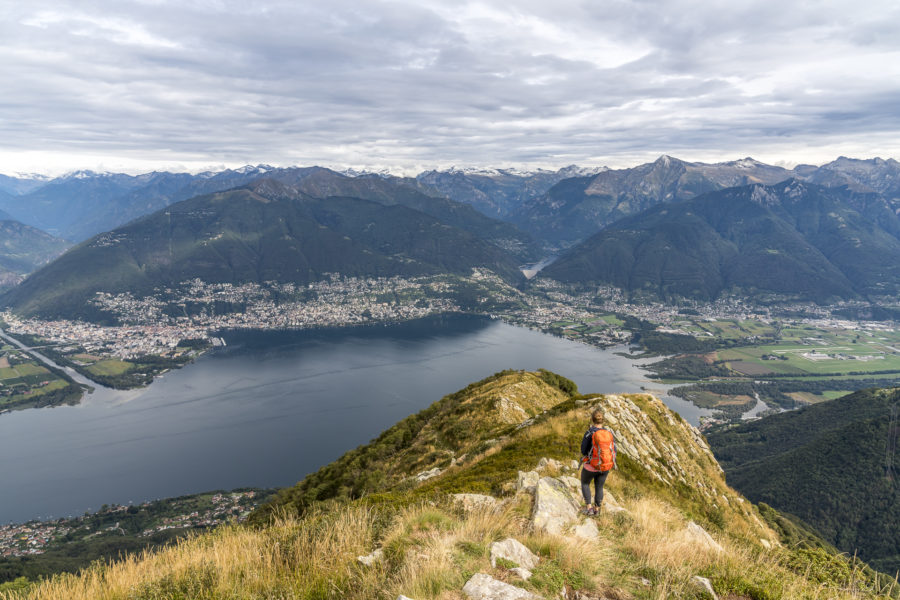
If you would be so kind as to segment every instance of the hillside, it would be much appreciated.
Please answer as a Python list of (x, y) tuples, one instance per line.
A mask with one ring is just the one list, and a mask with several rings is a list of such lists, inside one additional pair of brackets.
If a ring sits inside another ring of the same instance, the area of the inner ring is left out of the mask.
[[(875, 592), (876, 574), (851, 560), (807, 545), (794, 548), (781, 546), (756, 509), (725, 485), (720, 471), (702, 437), (650, 395), (578, 396), (568, 380), (552, 374), (506, 371), (446, 397), (321, 470), (257, 515), (257, 527), (228, 526), (165, 549), (38, 585), (18, 582), (23, 591), (6, 593), (7, 599), (292, 598), (411, 598), (415, 599), (512, 598), (709, 598), (711, 592), (727, 598), (888, 598)], [(619, 469), (609, 477), (603, 515), (586, 521), (576, 513), (571, 465), (591, 407), (602, 406), (619, 442)], [(363, 489), (347, 489), (359, 473), (371, 474)], [(340, 485), (322, 486), (337, 475)]]
[(836, 400), (710, 433), (709, 442), (726, 472), (729, 483), (750, 498), (797, 516), (811, 525), (829, 541), (845, 552), (857, 554), (877, 568), (893, 574), (900, 568), (900, 486), (895, 456), (900, 432), (900, 389), (887, 390), (863, 390)]
[(0, 220), (0, 289), (7, 286), (16, 284), (26, 275), (59, 255), (71, 245), (67, 242), (52, 236), (40, 230), (14, 220)]
[(680, 296), (709, 300), (731, 290), (758, 297), (774, 294), (816, 301), (859, 296), (891, 296), (900, 288), (900, 221), (883, 199), (875, 196), (861, 196), (845, 189), (829, 189), (791, 179), (772, 186), (752, 185), (711, 192), (691, 200), (659, 205), (614, 224), (575, 247), (543, 271), (541, 275), (569, 283), (605, 282), (627, 290), (666, 298)]
[(690, 199), (707, 192), (754, 183), (773, 184), (791, 178), (791, 172), (783, 168), (764, 164), (749, 158), (717, 164), (691, 163), (667, 156), (662, 156), (654, 162), (625, 169), (607, 170), (591, 176), (575, 177), (561, 181), (544, 194), (526, 202), (508, 218), (526, 231), (552, 244), (567, 247), (594, 234), (607, 225), (660, 204)]
[(513, 282), (521, 279), (516, 260), (499, 248), (421, 212), (401, 205), (388, 206), (357, 198), (312, 198), (292, 187), (265, 178), (246, 187), (187, 200), (84, 242), (34, 274), (2, 298), (5, 303), (21, 314), (103, 319), (89, 302), (99, 292), (127, 292), (138, 297), (197, 278), (209, 283), (261, 283), (269, 281), (305, 284), (336, 272), (346, 276), (382, 277), (448, 273), (468, 275), (474, 267), (484, 267)]
[(177, 202), (250, 184), (262, 178), (275, 179), (313, 197), (345, 196), (370, 200), (386, 205), (402, 205), (425, 213), (445, 223), (465, 230), (518, 256), (523, 261), (537, 258), (540, 250), (531, 238), (513, 225), (487, 217), (467, 204), (448, 199), (435, 192), (425, 193), (415, 180), (369, 176), (349, 177), (322, 167), (296, 168), (277, 168), (260, 165), (200, 174), (153, 172), (135, 176), (110, 173), (79, 172), (44, 182), (35, 189), (8, 186), (17, 193), (0, 191), (0, 207), (24, 222), (69, 239), (81, 241), (167, 207)]
[(539, 245), (528, 235), (511, 224), (486, 216), (468, 204), (434, 194), (428, 194), (399, 178), (387, 178), (371, 175), (349, 177), (321, 167), (282, 169), (274, 171), (266, 176), (291, 186), (304, 193), (317, 198), (325, 198), (333, 196), (344, 196), (370, 200), (387, 206), (400, 205), (425, 213), (448, 225), (460, 228), (491, 244), (495, 245), (512, 254), (522, 261), (541, 258)]

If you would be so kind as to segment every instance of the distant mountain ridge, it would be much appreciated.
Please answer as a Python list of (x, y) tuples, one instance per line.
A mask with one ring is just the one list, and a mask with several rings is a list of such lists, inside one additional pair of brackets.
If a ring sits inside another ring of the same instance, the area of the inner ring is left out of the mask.
[(890, 296), (900, 291), (900, 219), (884, 198), (875, 194), (857, 194), (846, 188), (826, 188), (792, 179), (770, 186), (756, 184), (707, 193), (690, 200), (661, 204), (616, 222), (569, 251), (542, 272), (544, 276), (568, 283), (607, 283), (634, 293), (647, 293), (664, 299), (678, 296), (710, 300), (727, 291), (738, 291), (746, 296), (778, 294), (818, 301), (859, 296)]
[(263, 178), (239, 188), (185, 200), (82, 243), (31, 276), (3, 297), (3, 302), (22, 314), (71, 318), (98, 318), (89, 304), (97, 292), (128, 293), (140, 296), (196, 278), (213, 283), (286, 282), (303, 284), (325, 278), (329, 273), (364, 277), (415, 276), (447, 273), (469, 275), (474, 267), (486, 268), (514, 283), (523, 278), (512, 255), (472, 234), (398, 202), (388, 205), (371, 200), (342, 196), (315, 197), (281, 181)]
[(710, 191), (752, 183), (773, 184), (792, 177), (792, 173), (785, 169), (764, 164), (749, 158), (718, 164), (691, 163), (667, 156), (662, 156), (656, 161), (627, 169), (603, 171), (594, 175), (563, 180), (543, 194), (526, 202), (509, 218), (513, 223), (555, 245), (567, 246), (580, 241), (619, 219), (639, 212), (661, 203), (689, 199)]

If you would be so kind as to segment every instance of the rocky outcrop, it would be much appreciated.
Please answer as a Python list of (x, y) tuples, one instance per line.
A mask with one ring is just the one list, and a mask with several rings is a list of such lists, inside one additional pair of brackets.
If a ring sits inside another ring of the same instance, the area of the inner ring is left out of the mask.
[(383, 550), (379, 548), (375, 550), (368, 555), (362, 556), (357, 557), (357, 561), (365, 566), (370, 567), (379, 562), (383, 560), (384, 556)]
[(491, 567), (496, 567), (498, 558), (506, 560), (526, 569), (532, 569), (537, 566), (540, 559), (525, 546), (513, 538), (508, 538), (500, 542), (495, 542), (491, 544), (490, 551)]
[(539, 480), (535, 488), (534, 502), (532, 514), (532, 521), (535, 529), (558, 535), (562, 535), (570, 524), (578, 518), (578, 505), (574, 499), (567, 485), (558, 479), (545, 477)]
[(591, 541), (595, 541), (599, 539), (599, 531), (596, 524), (593, 520), (588, 519), (576, 526), (575, 526), (573, 531), (575, 536), (579, 538)]
[(498, 500), (492, 496), (479, 494), (461, 493), (457, 494), (452, 494), (452, 498), (461, 504), (463, 509), (467, 512), (478, 511), (485, 511), (489, 512), (495, 509), (499, 504)]
[(690, 581), (704, 597), (711, 598), (711, 600), (718, 600), (718, 597), (715, 592), (710, 580), (706, 578), (698, 576), (693, 576)]
[(518, 471), (516, 489), (519, 491), (533, 492), (540, 478), (540, 474), (535, 471), (524, 472), (522, 471)]
[(693, 521), (689, 521), (685, 530), (688, 539), (694, 542), (698, 545), (717, 552), (721, 552), (723, 549), (721, 545), (702, 527)]
[(418, 473), (414, 477), (418, 482), (422, 482), (435, 477), (439, 476), (442, 472), (442, 470), (436, 467), (435, 468), (425, 471)]
[(484, 573), (477, 573), (470, 578), (462, 589), (463, 593), (471, 600), (540, 600), (541, 597), (521, 588), (516, 587), (498, 580)]
[[(696, 468), (699, 463), (704, 463), (721, 474), (721, 470), (704, 438), (696, 428), (678, 418), (659, 400), (649, 395), (628, 397), (617, 395), (603, 395), (592, 400), (593, 405), (591, 409), (598, 408), (604, 412), (606, 419), (604, 426), (613, 432), (618, 452), (637, 462), (653, 477), (669, 485), (679, 482), (695, 488), (709, 498), (722, 501), (721, 490), (710, 489), (707, 483), (708, 477)], [(665, 436), (661, 433), (654, 420), (661, 420), (666, 430)], [(640, 408), (635, 400), (646, 406)]]

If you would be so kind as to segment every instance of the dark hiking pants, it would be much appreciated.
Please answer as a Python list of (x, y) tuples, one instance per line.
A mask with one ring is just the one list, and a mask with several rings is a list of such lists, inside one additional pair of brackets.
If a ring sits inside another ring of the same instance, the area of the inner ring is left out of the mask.
[(591, 504), (591, 494), (590, 485), (592, 481), (594, 482), (595, 494), (595, 499), (594, 504), (600, 507), (603, 497), (603, 486), (610, 471), (600, 472), (590, 471), (586, 469), (582, 468), (581, 475), (581, 482), (582, 494), (586, 504)]

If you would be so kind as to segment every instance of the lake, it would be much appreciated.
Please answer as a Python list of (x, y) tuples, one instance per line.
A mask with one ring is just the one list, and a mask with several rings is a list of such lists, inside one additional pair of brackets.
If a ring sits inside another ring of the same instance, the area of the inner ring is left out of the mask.
[[(76, 406), (26, 410), (0, 415), (0, 522), (66, 516), (98, 509), (103, 503), (128, 503), (218, 489), (287, 486), (351, 449), (367, 442), (402, 418), (463, 387), (503, 369), (550, 369), (575, 381), (582, 392), (619, 393), (666, 389), (646, 379), (635, 362), (600, 349), (480, 317), (450, 316), (396, 325), (337, 330), (222, 333), (227, 344), (179, 370), (172, 371), (143, 390), (119, 391), (100, 388)], [(694, 425), (707, 412), (677, 398), (665, 397), (666, 402)]]

